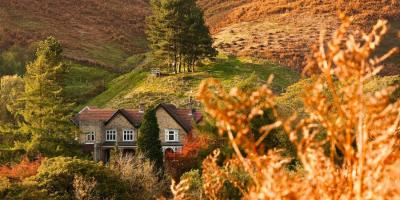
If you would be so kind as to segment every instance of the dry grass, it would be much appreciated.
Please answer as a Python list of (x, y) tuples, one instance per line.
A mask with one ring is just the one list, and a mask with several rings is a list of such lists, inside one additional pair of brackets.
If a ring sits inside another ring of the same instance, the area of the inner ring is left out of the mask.
[[(373, 22), (381, 18), (388, 19), (396, 23), (400, 18), (400, 9), (398, 4), (392, 4), (386, 1), (376, 0), (366, 2), (362, 1), (344, 1), (340, 3), (333, 1), (299, 0), (290, 1), (278, 0), (244, 0), (240, 1), (198, 1), (205, 10), (207, 22), (210, 25), (216, 39), (215, 45), (217, 46), (219, 51), (229, 54), (240, 56), (253, 56), (266, 58), (276, 63), (298, 69), (302, 69), (306, 64), (306, 58), (309, 54), (311, 48), (318, 40), (321, 28), (326, 30), (327, 39), (329, 38), (340, 23), (337, 16), (339, 10), (344, 12), (354, 17), (354, 21), (352, 29), (358, 29), (365, 30), (370, 28)], [(393, 43), (400, 43), (400, 40), (395, 39), (395, 31), (389, 35)]]
[[(390, 96), (396, 87), (388, 87), (373, 93), (364, 92), (364, 86), (382, 69), (381, 62), (398, 50), (394, 49), (379, 58), (371, 58), (387, 29), (386, 21), (378, 21), (370, 34), (364, 34), (360, 42), (347, 33), (351, 20), (343, 17), (343, 23), (327, 45), (323, 45), (323, 37), (319, 49), (314, 53), (312, 61), (308, 63), (305, 73), (312, 73), (317, 75), (308, 88), (304, 101), (306, 117), (299, 120), (294, 116), (282, 119), (275, 110), (275, 96), (266, 84), (254, 92), (241, 91), (233, 88), (228, 94), (216, 80), (205, 81), (201, 86), (199, 98), (204, 103), (206, 111), (215, 118), (221, 135), (227, 135), (235, 152), (235, 157), (225, 161), (223, 168), (216, 163), (219, 152), (210, 155), (203, 163), (203, 187), (208, 198), (218, 199), (224, 181), (230, 182), (240, 191), (245, 199), (400, 199), (400, 172), (400, 144), (399, 140), (400, 100), (391, 103)], [(283, 128), (297, 148), (297, 157), (302, 162), (295, 174), (285, 168), (290, 159), (282, 157), (279, 151), (265, 153), (258, 147), (266, 135), (272, 130), (279, 127)], [(261, 128), (263, 135), (259, 138), (252, 137), (250, 126), (251, 119), (262, 114), (264, 109), (271, 109), (278, 120)], [(251, 179), (249, 186), (234, 178), (233, 169), (242, 169)], [(174, 187), (175, 194), (182, 196), (187, 188), (186, 179)], [(327, 144), (330, 150), (327, 157), (322, 147)], [(321, 134), (326, 134), (321, 140)]]

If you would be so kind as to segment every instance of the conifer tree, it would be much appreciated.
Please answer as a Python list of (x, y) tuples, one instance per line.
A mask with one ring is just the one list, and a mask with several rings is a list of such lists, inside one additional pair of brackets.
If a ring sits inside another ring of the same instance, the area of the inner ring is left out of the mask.
[(147, 28), (146, 33), (154, 56), (159, 59), (167, 60), (174, 73), (182, 72), (182, 70), (193, 71), (193, 67), (197, 61), (206, 58), (210, 58), (216, 56), (216, 51), (212, 46), (213, 42), (209, 30), (205, 24), (202, 11), (197, 6), (195, 0), (152, 0), (151, 4), (153, 15), (147, 18)]
[(27, 70), (24, 79), (24, 92), (19, 100), (23, 108), (16, 113), (22, 118), (20, 122), (18, 133), (23, 135), (23, 139), (19, 141), (19, 145), (26, 150), (29, 154), (34, 155), (39, 153), (46, 156), (69, 155), (73, 155), (76, 150), (75, 142), (73, 137), (76, 129), (70, 122), (72, 104), (65, 102), (63, 95), (62, 78), (66, 70), (66, 66), (62, 64), (61, 59), (62, 48), (59, 42), (54, 37), (50, 37), (40, 43), (36, 53), (36, 59), (31, 63), (27, 65)]
[(159, 134), (160, 130), (158, 124), (156, 116), (156, 110), (153, 108), (147, 110), (143, 117), (143, 120), (139, 130), (139, 135), (137, 141), (138, 151), (143, 152), (146, 157), (153, 162), (154, 162), (157, 169), (162, 170), (163, 166), (163, 156), (161, 142), (159, 138)]

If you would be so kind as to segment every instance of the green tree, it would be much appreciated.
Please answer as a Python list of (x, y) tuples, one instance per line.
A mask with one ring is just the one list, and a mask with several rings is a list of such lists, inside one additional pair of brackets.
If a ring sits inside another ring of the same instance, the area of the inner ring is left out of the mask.
[(146, 32), (148, 37), (149, 43), (153, 53), (157, 58), (161, 58), (167, 60), (169, 66), (171, 66), (173, 71), (176, 73), (184, 71), (194, 71), (193, 67), (197, 61), (206, 58), (210, 58), (216, 55), (216, 51), (212, 46), (212, 39), (209, 30), (205, 24), (202, 11), (197, 6), (195, 0), (151, 0), (151, 6), (153, 14), (147, 18), (147, 28)]
[(62, 78), (66, 70), (66, 66), (62, 64), (61, 59), (62, 48), (59, 42), (54, 37), (50, 37), (40, 43), (36, 52), (36, 59), (31, 63), (27, 65), (27, 70), (24, 77), (25, 89), (19, 101), (24, 108), (16, 112), (21, 117), (20, 126), (17, 132), (22, 136), (16, 147), (25, 149), (30, 155), (34, 155), (40, 153), (46, 156), (69, 155), (73, 155), (76, 150), (76, 143), (73, 138), (75, 134), (76, 129), (70, 121), (72, 108), (72, 104), (67, 103), (64, 99), (63, 95)]
[(14, 137), (13, 130), (18, 127), (16, 115), (12, 114), (17, 110), (22, 108), (15, 104), (16, 101), (24, 91), (24, 83), (22, 78), (16, 75), (13, 76), (5, 76), (1, 77), (0, 82), (0, 133), (2, 141), (2, 147), (8, 148), (12, 146), (14, 142), (17, 138)]
[(138, 148), (139, 151), (145, 153), (143, 154), (153, 162), (158, 170), (163, 170), (163, 156), (161, 142), (159, 138), (159, 134), (160, 130), (158, 124), (156, 116), (156, 110), (153, 108), (148, 109), (144, 115), (142, 123), (139, 130), (139, 134), (137, 142)]

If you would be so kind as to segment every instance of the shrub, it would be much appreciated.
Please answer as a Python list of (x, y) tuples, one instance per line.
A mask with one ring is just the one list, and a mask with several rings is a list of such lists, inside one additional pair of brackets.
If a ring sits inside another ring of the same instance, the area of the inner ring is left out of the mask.
[(26, 199), (41, 199), (45, 200), (50, 199), (55, 199), (50, 197), (49, 198), (47, 191), (43, 189), (39, 189), (36, 182), (28, 181), (24, 181), (21, 183), (11, 183), (4, 191), (0, 192), (0, 198), (5, 200)]
[(76, 158), (66, 157), (56, 157), (45, 160), (40, 167), (37, 175), (31, 178), (32, 181), (36, 183), (37, 187), (46, 191), (51, 198), (60, 199), (72, 199), (74, 196), (74, 189), (73, 184), (75, 176), (81, 176), (88, 180), (92, 178), (97, 182), (95, 188), (94, 192), (103, 198), (107, 199), (108, 198), (122, 199), (127, 197), (127, 188), (124, 182), (120, 178), (117, 172), (104, 166), (103, 165), (92, 161), (82, 160)]
[(24, 157), (21, 161), (21, 162), (17, 164), (10, 167), (11, 166), (0, 166), (0, 177), (6, 177), (12, 179), (21, 180), (28, 177), (35, 175), (36, 175), (38, 169), (43, 159), (40, 157), (33, 161), (31, 161), (26, 157)]
[(181, 152), (167, 153), (165, 156), (165, 172), (175, 180), (178, 180), (184, 173), (194, 169), (199, 169), (201, 166), (201, 162), (204, 157), (199, 155), (200, 151), (207, 149), (209, 144), (211, 141), (208, 136), (200, 134), (195, 137), (187, 137), (182, 148)]
[(97, 184), (96, 180), (93, 178), (87, 179), (82, 176), (78, 175), (77, 174), (74, 178), (73, 182), (74, 194), (75, 199), (80, 200), (93, 200), (100, 199), (97, 195), (95, 189), (95, 188)]
[(170, 182), (164, 177), (160, 177), (160, 172), (157, 173), (158, 169), (156, 167), (153, 162), (152, 162), (144, 156), (144, 154), (139, 152), (135, 156), (129, 155), (124, 156), (120, 154), (114, 159), (114, 163), (110, 166), (113, 171), (117, 171), (124, 182), (126, 182), (130, 197), (134, 199), (144, 199), (142, 200), (152, 199), (164, 195), (169, 195), (168, 193)]
[[(199, 170), (192, 170), (183, 174), (180, 179), (185, 181), (181, 183), (185, 182), (187, 188), (187, 192), (181, 194), (183, 195), (178, 197), (181, 199), (185, 199), (200, 200), (206, 199), (203, 188), (202, 187), (203, 183), (201, 175)], [(173, 191), (176, 193), (179, 191)]]

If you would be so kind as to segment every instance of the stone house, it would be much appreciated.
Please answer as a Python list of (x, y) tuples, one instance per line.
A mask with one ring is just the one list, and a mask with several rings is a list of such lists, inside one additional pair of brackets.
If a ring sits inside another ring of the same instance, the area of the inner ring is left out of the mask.
[[(79, 141), (84, 145), (84, 151), (91, 153), (94, 160), (99, 161), (108, 162), (110, 155), (110, 150), (117, 147), (124, 153), (134, 153), (137, 147), (136, 143), (138, 136), (142, 118), (144, 113), (143, 109), (134, 110), (132, 109), (102, 109), (90, 107), (86, 107), (73, 117), (73, 122), (78, 126), (82, 133), (79, 137)], [(180, 109), (171, 104), (163, 104), (156, 106), (156, 115), (160, 131), (160, 139), (163, 153), (170, 152), (177, 152), (181, 150), (184, 144), (185, 139), (193, 133), (193, 123), (199, 123), (202, 119), (201, 113), (193, 109)]]

